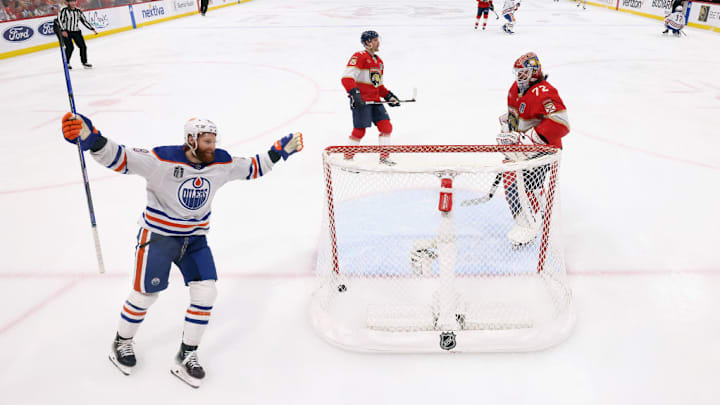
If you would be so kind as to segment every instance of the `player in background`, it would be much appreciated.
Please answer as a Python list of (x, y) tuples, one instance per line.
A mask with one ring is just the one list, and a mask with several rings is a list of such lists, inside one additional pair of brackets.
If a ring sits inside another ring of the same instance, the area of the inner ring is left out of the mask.
[[(366, 102), (379, 102), (382, 96), (392, 108), (400, 105), (399, 99), (383, 85), (384, 63), (377, 53), (380, 45), (379, 34), (375, 31), (366, 31), (361, 34), (361, 42), (365, 50), (354, 53), (347, 64), (341, 82), (348, 94), (353, 120), (353, 129), (349, 138), (349, 145), (358, 145), (364, 136), (366, 129), (374, 123), (379, 131), (379, 145), (389, 145), (391, 141), (392, 126), (387, 112), (383, 105), (374, 103), (369, 104)], [(389, 159), (389, 153), (383, 151), (380, 155), (380, 163), (392, 166), (396, 163)], [(353, 154), (346, 154), (345, 159), (353, 159)]]
[(671, 31), (674, 37), (680, 37), (681, 32), (684, 27), (686, 22), (682, 7), (683, 6), (677, 6), (673, 12), (666, 16), (664, 22), (666, 29), (661, 33), (666, 34)]
[(582, 3), (582, 8), (585, 9), (586, 9), (587, 0), (577, 0), (577, 5), (575, 5), (579, 8)]
[(121, 310), (119, 325), (111, 348), (110, 359), (124, 374), (129, 375), (136, 364), (133, 338), (151, 306), (167, 286), (172, 262), (178, 267), (189, 290), (190, 302), (185, 312), (184, 325), (180, 348), (175, 358), (176, 364), (170, 371), (190, 385), (198, 388), (206, 373), (198, 360), (197, 351), (203, 334), (209, 321), (216, 297), (216, 267), (205, 236), (208, 232), (212, 199), (219, 188), (231, 180), (252, 180), (269, 173), (277, 162), (303, 149), (302, 134), (296, 133), (285, 136), (273, 144), (268, 151), (249, 157), (233, 157), (226, 150), (216, 149), (217, 128), (210, 120), (192, 118), (186, 123), (184, 129), (184, 145), (155, 147), (152, 151), (122, 146), (100, 134), (88, 117), (67, 113), (62, 119), (63, 136), (74, 145), (79, 136), (82, 149), (87, 150), (98, 163), (121, 174), (134, 174), (146, 178), (147, 205), (139, 221), (132, 288)]
[(505, 0), (502, 12), (503, 16), (508, 22), (503, 25), (503, 31), (509, 34), (513, 34), (514, 32), (513, 30), (516, 19), (515, 20), (514, 14), (520, 6), (520, 0)]
[(475, 25), (474, 29), (477, 29), (481, 18), (483, 19), (482, 30), (486, 29), (487, 22), (489, 11), (493, 6), (492, 0), (477, 0), (478, 4), (478, 8), (477, 13)]
[[(508, 93), (508, 112), (500, 117), (501, 133), (496, 137), (499, 145), (551, 145), (562, 148), (562, 138), (569, 133), (569, 123), (566, 108), (556, 89), (547, 80), (547, 76), (543, 73), (539, 59), (534, 52), (529, 52), (518, 58), (513, 65), (515, 80)], [(514, 226), (507, 235), (513, 246), (520, 246), (532, 242), (536, 237), (541, 221), (536, 216), (541, 214), (542, 207), (541, 200), (547, 167), (546, 165), (529, 170), (503, 172), (502, 176), (506, 199), (515, 222)], [(521, 152), (506, 153), (507, 162), (536, 158), (541, 155)]]

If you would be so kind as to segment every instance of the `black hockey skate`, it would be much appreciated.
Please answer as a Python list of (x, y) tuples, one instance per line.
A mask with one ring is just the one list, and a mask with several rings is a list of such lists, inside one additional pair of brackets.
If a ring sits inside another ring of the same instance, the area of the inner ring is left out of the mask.
[(118, 335), (116, 333), (116, 337), (112, 344), (109, 359), (123, 374), (130, 375), (134, 366), (136, 365), (136, 359), (133, 347), (134, 343), (133, 339), (123, 339)]
[(176, 364), (171, 369), (171, 373), (176, 376), (189, 385), (194, 388), (199, 388), (203, 379), (205, 376), (205, 372), (203, 368), (199, 363), (197, 355), (197, 346), (189, 346), (182, 343), (180, 350), (175, 358)]

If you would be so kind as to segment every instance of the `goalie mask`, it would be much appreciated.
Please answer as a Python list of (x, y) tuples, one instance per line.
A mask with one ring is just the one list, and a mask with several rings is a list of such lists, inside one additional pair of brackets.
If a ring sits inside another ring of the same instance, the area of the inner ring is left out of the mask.
[(514, 64), (513, 69), (519, 92), (523, 93), (534, 83), (543, 79), (544, 76), (541, 69), (541, 65), (537, 56), (534, 52), (528, 52), (517, 59)]
[[(217, 137), (217, 129), (215, 123), (207, 119), (191, 118), (185, 123), (184, 130), (185, 141), (184, 144), (195, 154), (198, 143), (198, 136), (203, 133), (214, 133)], [(189, 143), (188, 137), (191, 137), (194, 141), (194, 146)]]

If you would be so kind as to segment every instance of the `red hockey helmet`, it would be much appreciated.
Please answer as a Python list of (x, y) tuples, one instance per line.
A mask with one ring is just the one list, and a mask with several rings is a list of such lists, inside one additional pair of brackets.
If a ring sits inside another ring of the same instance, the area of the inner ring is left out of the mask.
[(537, 56), (534, 52), (528, 52), (517, 59), (514, 63), (513, 68), (519, 90), (521, 93), (527, 90), (531, 84), (540, 80), (544, 77), (542, 71), (540, 62)]

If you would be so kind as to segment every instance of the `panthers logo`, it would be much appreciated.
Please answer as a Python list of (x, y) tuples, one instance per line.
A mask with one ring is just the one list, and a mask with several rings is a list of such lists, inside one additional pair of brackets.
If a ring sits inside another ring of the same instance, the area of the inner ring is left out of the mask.
[(370, 75), (370, 81), (374, 87), (378, 87), (383, 84), (382, 83), (382, 75), (378, 72), (371, 72)]

